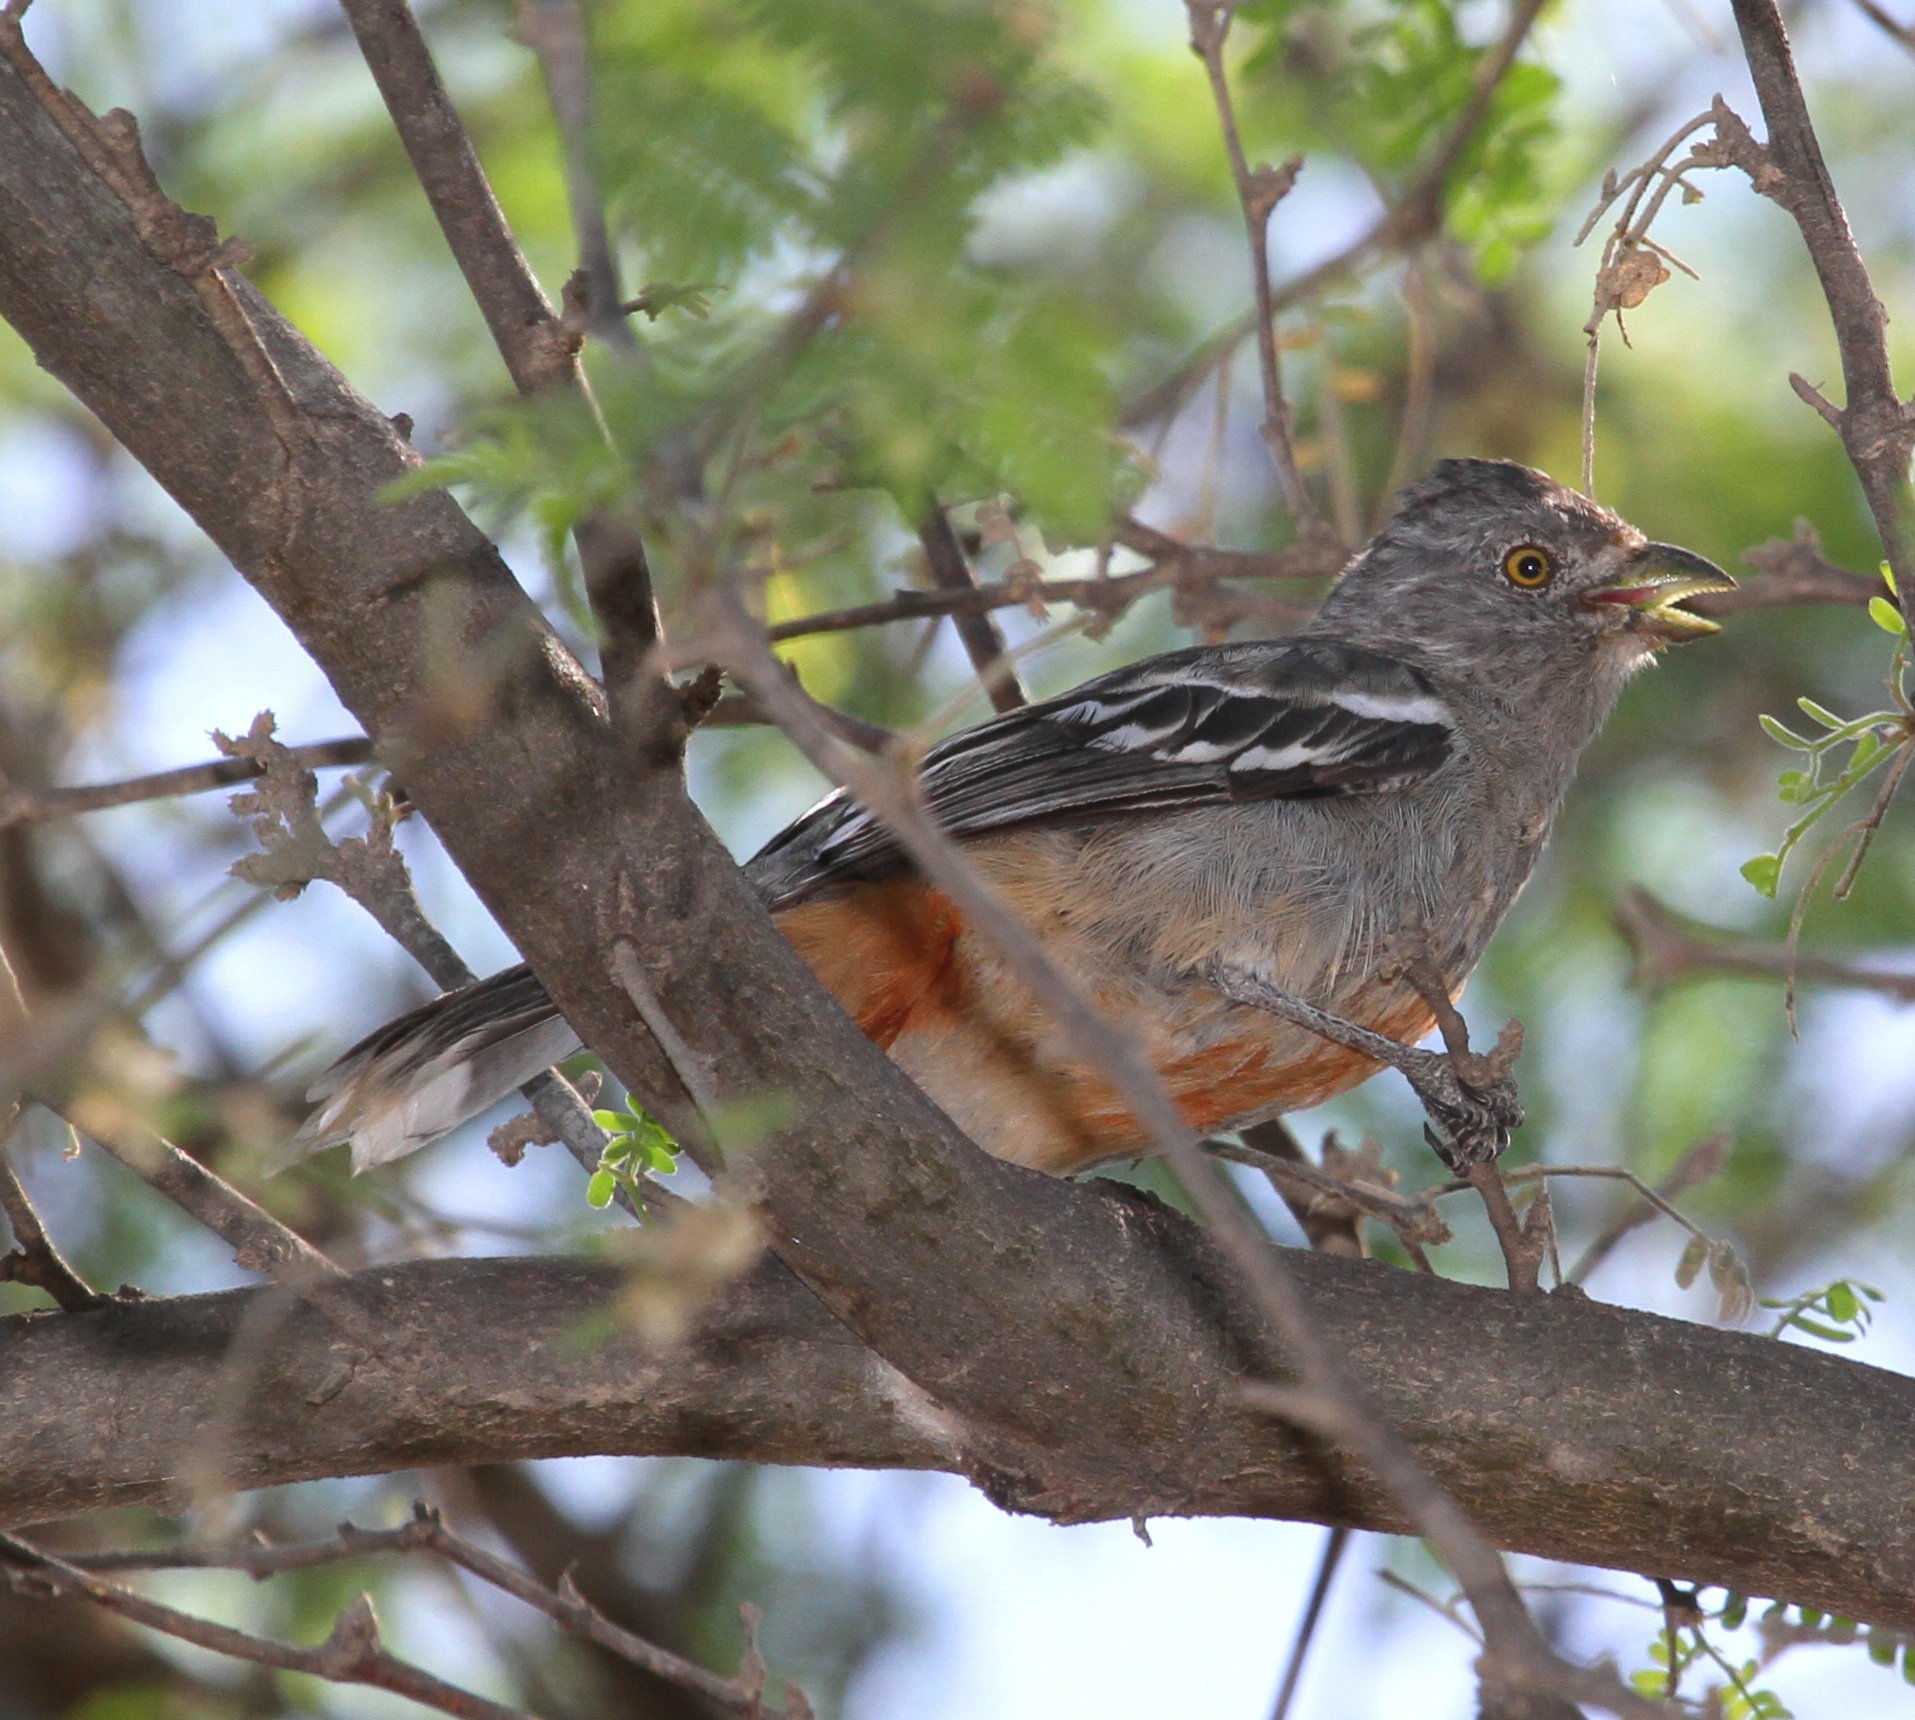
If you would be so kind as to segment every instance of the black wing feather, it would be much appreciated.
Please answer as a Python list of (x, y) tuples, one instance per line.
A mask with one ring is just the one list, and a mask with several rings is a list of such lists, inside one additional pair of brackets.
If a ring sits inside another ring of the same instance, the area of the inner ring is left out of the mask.
[[(948, 738), (928, 753), (920, 776), (928, 808), (954, 836), (1095, 817), (1140, 815), (1239, 801), (1378, 793), (1409, 785), (1436, 770), (1452, 752), (1453, 730), (1440, 697), (1425, 675), (1406, 663), (1354, 648), (1302, 641), (1203, 648), (1156, 657)], [(882, 825), (841, 794), (832, 796), (773, 839), (746, 870), (772, 907), (789, 905), (833, 884), (894, 870), (903, 857)]]

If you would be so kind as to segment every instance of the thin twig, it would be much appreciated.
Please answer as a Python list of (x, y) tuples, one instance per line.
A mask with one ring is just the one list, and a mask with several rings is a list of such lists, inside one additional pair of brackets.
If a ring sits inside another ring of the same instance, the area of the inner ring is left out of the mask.
[[(1295, 1159), (1265, 1144), (1272, 1138), (1267, 1124), (1245, 1130), (1243, 1146), (1222, 1139), (1205, 1144), (1212, 1156), (1263, 1171), (1279, 1188), (1315, 1246), (1322, 1247), (1315, 1234), (1320, 1209), (1343, 1215), (1345, 1226), (1352, 1216), (1369, 1215), (1390, 1226), (1424, 1271), (1430, 1269), (1421, 1247), (1440, 1245), (1451, 1240), (1451, 1230), (1424, 1197), (1407, 1198), (1373, 1184), (1335, 1176), (1299, 1156)], [(1329, 1247), (1328, 1252), (1359, 1252), (1346, 1247)]]
[(520, 39), (538, 56), (559, 136), (569, 209), (579, 250), (588, 327), (615, 348), (633, 350), (636, 344), (625, 311), (618, 270), (599, 186), (596, 161), (595, 112), (586, 21), (578, 0), (519, 0), (517, 16)]
[(1644, 1188), (1632, 1175), (1628, 1178), (1635, 1186), (1636, 1196), (1602, 1228), (1567, 1274), (1564, 1281), (1581, 1285), (1599, 1267), (1626, 1235), (1652, 1220), (1659, 1211), (1696, 1232), (1671, 1204), (1675, 1197), (1715, 1177), (1726, 1163), (1728, 1142), (1726, 1135), (1711, 1135), (1693, 1145), (1653, 1190)]
[(1898, 21), (1874, 0), (1854, 0), (1860, 10), (1883, 31), (1906, 50), (1915, 54), (1915, 28)]
[[(781, 1720), (779, 1711), (763, 1702), (762, 1675), (726, 1679), (610, 1622), (564, 1578), (556, 1589), (538, 1582), (519, 1567), (480, 1548), (448, 1528), (434, 1509), (415, 1503), (410, 1521), (389, 1530), (368, 1530), (346, 1522), (329, 1540), (284, 1546), (252, 1545), (71, 1554), (65, 1562), (77, 1572), (184, 1569), (236, 1570), (260, 1579), (370, 1555), (434, 1553), (546, 1615), (568, 1632), (594, 1642), (620, 1658), (724, 1708), (755, 1720)], [(791, 1709), (791, 1720), (808, 1713), (799, 1697)]]
[(45, 1229), (10, 1161), (7, 1139), (17, 1125), (21, 1108), (15, 1103), (0, 1122), (0, 1209), (7, 1219), (17, 1246), (0, 1259), (0, 1282), (15, 1282), (45, 1291), (64, 1312), (79, 1313), (108, 1304), (112, 1299), (93, 1290), (67, 1263)]
[[(447, 992), (472, 984), (477, 976), (427, 917), (412, 888), (409, 872), (391, 837), (398, 812), (387, 799), (374, 807), (367, 836), (334, 842), (316, 805), (316, 781), (294, 752), (274, 739), (271, 712), (264, 712), (239, 741), (216, 733), (215, 740), (235, 761), (250, 765), (259, 786), (233, 798), (234, 814), (248, 818), (262, 850), (235, 863), (233, 873), (281, 894), (295, 893), (309, 880), (329, 881), (360, 906)], [(597, 1168), (607, 1136), (593, 1120), (589, 1108), (558, 1070), (547, 1070), (520, 1088), (545, 1126), (589, 1174)], [(620, 1203), (634, 1219), (641, 1216), (622, 1190)], [(262, 894), (242, 906), (249, 912), (271, 897)]]
[(452, 104), (407, 0), (341, 0), (341, 5), (447, 243), (516, 386), (528, 396), (575, 379), (577, 338), (553, 311), (512, 234), (467, 133)]
[[(1835, 422), (1864, 493), (1901, 593), (1915, 593), (1915, 509), (1911, 505), (1908, 462), (1915, 443), (1915, 417), (1897, 394), (1886, 338), (1886, 313), (1875, 291), (1825, 162), (1795, 68), (1787, 31), (1775, 0), (1731, 0), (1739, 35), (1769, 133), (1765, 146), (1738, 150), (1737, 164), (1749, 172), (1755, 190), (1781, 204), (1796, 221), (1822, 287), (1841, 355), (1845, 397)], [(1717, 129), (1726, 141), (1736, 143), (1725, 124)]]
[(154, 1131), (83, 1107), (66, 1119), (77, 1131), (227, 1243), (241, 1268), (266, 1274), (292, 1294), (318, 1308), (343, 1331), (372, 1350), (379, 1347), (368, 1315), (352, 1294), (350, 1275), (244, 1194)]
[[(229, 757), (108, 783), (40, 790), (0, 786), (0, 829), (152, 800), (199, 793), (244, 782), (261, 774), (262, 767), (252, 760)], [(373, 743), (367, 737), (353, 736), (288, 748), (291, 755), (302, 768), (314, 769), (361, 765), (373, 758)]]
[(1329, 1530), (1320, 1555), (1317, 1571), (1296, 1634), (1274, 1704), (1271, 1720), (1286, 1720), (1333, 1580), (1348, 1544), (1349, 1531), (1341, 1526)]
[[(1005, 657), (1005, 639), (986, 608), (952, 611), (953, 624), (994, 709), (1002, 714), (1028, 703), (1028, 696), (1014, 668)], [(953, 593), (978, 592), (982, 585), (943, 507), (934, 500), (928, 503), (918, 524), (918, 537), (932, 582), (938, 590)]]
[(1275, 625), (1298, 625), (1314, 611), (1315, 605), (1241, 593), (1222, 582), (1227, 578), (1254, 579), (1327, 580), (1346, 559), (1338, 550), (1289, 551), (1267, 556), (1187, 545), (1133, 521), (1118, 527), (1118, 542), (1152, 556), (1153, 566), (1134, 572), (1079, 579), (981, 581), (967, 590), (897, 591), (890, 599), (802, 617), (767, 628), (772, 642), (905, 620), (980, 613), (999, 608), (1070, 603), (1102, 619), (1115, 619), (1140, 597), (1157, 590), (1172, 589), (1179, 595), (1180, 622), (1211, 595), (1257, 613)]
[(377, 1618), (369, 1596), (361, 1595), (342, 1611), (326, 1641), (314, 1648), (303, 1648), (246, 1633), (169, 1607), (91, 1574), (27, 1542), (0, 1533), (0, 1570), (16, 1593), (80, 1597), (147, 1628), (237, 1660), (345, 1684), (359, 1684), (386, 1690), (462, 1720), (532, 1720), (532, 1716), (451, 1684), (387, 1652), (379, 1639)]
[(1733, 937), (1680, 915), (1641, 887), (1629, 890), (1615, 911), (1615, 923), (1632, 950), (1635, 984), (1656, 992), (1697, 973), (1718, 972), (1787, 980), (1791, 975), (1840, 987), (1874, 990), (1904, 1003), (1915, 1003), (1915, 974), (1862, 967), (1823, 956), (1793, 954), (1786, 944), (1725, 941)]
[(1294, 447), (1294, 415), (1284, 393), (1276, 333), (1269, 258), (1269, 222), (1276, 207), (1292, 188), (1304, 162), (1299, 156), (1276, 168), (1250, 166), (1241, 142), (1224, 55), (1237, 0), (1186, 0), (1192, 46), (1202, 61), (1208, 77), (1246, 231), (1252, 270), (1256, 338), (1265, 413), (1261, 429), (1300, 537), (1308, 539), (1327, 529), (1303, 479)]
[[(624, 307), (624, 297), (598, 179), (594, 100), (586, 19), (578, 0), (517, 0), (520, 38), (538, 55), (559, 136), (568, 203), (578, 245), (585, 325), (615, 356), (629, 364), (639, 359), (639, 349)], [(644, 711), (662, 690), (649, 658), (662, 633), (648, 557), (634, 508), (629, 503), (600, 508), (581, 520), (574, 531), (590, 603), (601, 630), (601, 667), (616, 723), (629, 733), (645, 725)]]

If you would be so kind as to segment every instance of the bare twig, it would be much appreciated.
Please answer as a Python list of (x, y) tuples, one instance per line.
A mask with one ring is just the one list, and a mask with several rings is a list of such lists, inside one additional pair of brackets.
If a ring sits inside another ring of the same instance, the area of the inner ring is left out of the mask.
[(594, 103), (585, 15), (576, 0), (518, 0), (517, 19), (520, 38), (539, 58), (559, 136), (569, 208), (579, 249), (586, 317), (591, 331), (616, 348), (632, 349), (636, 346), (624, 310), (624, 299), (597, 176)]
[(1433, 418), (1435, 394), (1436, 334), (1430, 288), (1422, 252), (1411, 254), (1404, 269), (1402, 293), (1406, 314), (1406, 380), (1396, 445), (1380, 499), (1383, 504), (1425, 466)]
[(1792, 538), (1771, 540), (1743, 552), (1743, 561), (1755, 571), (1754, 577), (1742, 579), (1733, 591), (1702, 594), (1686, 602), (1699, 613), (1714, 616), (1749, 609), (1811, 603), (1828, 603), (1864, 607), (1885, 589), (1879, 578), (1859, 574), (1829, 562), (1821, 552), (1818, 535), (1807, 521), (1797, 520)]
[[(1340, 1176), (1310, 1163), (1287, 1131), (1278, 1120), (1244, 1129), (1242, 1147), (1221, 1139), (1206, 1144), (1213, 1156), (1259, 1169), (1275, 1184), (1314, 1246), (1327, 1252), (1361, 1255), (1360, 1241), (1350, 1240), (1357, 1220), (1366, 1215), (1391, 1226), (1421, 1270), (1431, 1270), (1422, 1248), (1447, 1243), (1453, 1234), (1425, 1196), (1408, 1198), (1395, 1194), (1361, 1155), (1339, 1152), (1340, 1159), (1357, 1161), (1364, 1176)], [(1341, 1241), (1318, 1240), (1325, 1231)], [(1295, 1154), (1280, 1143), (1287, 1139)]]
[(518, 389), (528, 395), (575, 379), (577, 336), (555, 315), (512, 234), (463, 125), (451, 103), (408, 0), (341, 0), (341, 4), (451, 251)]
[(1598, 1268), (1623, 1238), (1661, 1213), (1680, 1216), (1670, 1204), (1676, 1196), (1715, 1177), (1726, 1163), (1728, 1142), (1726, 1135), (1710, 1135), (1692, 1146), (1652, 1191), (1638, 1190), (1637, 1195), (1601, 1229), (1566, 1275), (1564, 1282), (1582, 1284)]
[(0, 1209), (8, 1220), (16, 1246), (0, 1259), (0, 1282), (15, 1282), (45, 1291), (64, 1312), (77, 1313), (108, 1304), (111, 1299), (93, 1290), (67, 1263), (48, 1234), (10, 1162), (6, 1138), (16, 1126), (20, 1107), (15, 1103), (0, 1120)]
[(1287, 1720), (1307, 1656), (1322, 1614), (1329, 1590), (1348, 1544), (1349, 1530), (1339, 1527), (1328, 1531), (1319, 1559), (1317, 1572), (1298, 1627), (1273, 1707), (1272, 1720)]
[(1841, 357), (1846, 400), (1833, 419), (1858, 477), (1902, 594), (1915, 593), (1915, 510), (1911, 506), (1908, 463), (1915, 444), (1915, 417), (1897, 395), (1886, 340), (1886, 314), (1878, 299), (1822, 155), (1794, 65), (1786, 28), (1775, 0), (1731, 0), (1738, 31), (1770, 136), (1758, 151), (1719, 123), (1717, 135), (1736, 148), (1737, 164), (1749, 173), (1755, 189), (1782, 205), (1796, 221), (1821, 284)]
[[(512, 235), (406, 0), (343, 0), (352, 27), (447, 240), (521, 394), (567, 388), (591, 409), (591, 396), (575, 358), (582, 334), (570, 317), (555, 316)], [(540, 56), (559, 129), (570, 203), (581, 250), (585, 324), (617, 351), (635, 351), (598, 191), (591, 147), (591, 95), (583, 19), (572, 0), (524, 0), (519, 12), (522, 34)], [(595, 609), (608, 624), (606, 680), (615, 693), (659, 635), (649, 567), (637, 526), (620, 510), (610, 508), (581, 521), (575, 535)]]
[[(234, 814), (249, 818), (261, 852), (245, 856), (231, 868), (235, 875), (285, 896), (295, 895), (311, 880), (331, 882), (361, 907), (448, 992), (472, 983), (477, 977), (424, 913), (413, 890), (408, 870), (391, 837), (399, 812), (388, 799), (372, 807), (367, 836), (334, 842), (315, 807), (316, 781), (293, 752), (274, 739), (271, 712), (257, 716), (247, 735), (236, 741), (216, 732), (215, 741), (233, 759), (253, 766), (259, 786), (232, 799)], [(598, 1166), (606, 1138), (582, 1099), (558, 1071), (549, 1069), (520, 1089), (551, 1133), (589, 1173)], [(637, 1218), (627, 1196), (620, 1203)]]
[(1650, 991), (1661, 990), (1697, 973), (1722, 972), (1788, 981), (1792, 975), (1836, 986), (1873, 990), (1905, 1003), (1915, 1003), (1915, 974), (1863, 967), (1821, 956), (1793, 954), (1785, 943), (1729, 941), (1732, 937), (1679, 914), (1642, 888), (1629, 890), (1615, 911), (1615, 921), (1633, 953), (1635, 983)]
[(1327, 529), (1301, 474), (1294, 447), (1294, 415), (1284, 393), (1276, 335), (1269, 260), (1269, 221), (1276, 207), (1292, 188), (1304, 162), (1299, 156), (1276, 168), (1250, 166), (1242, 145), (1224, 59), (1225, 46), (1234, 14), (1236, 0), (1186, 0), (1192, 48), (1202, 60), (1211, 88), (1245, 226), (1252, 269), (1256, 336), (1265, 413), (1261, 429), (1300, 535), (1307, 539)]
[(1886, 34), (1911, 53), (1915, 53), (1915, 27), (1899, 22), (1875, 0), (1855, 0), (1859, 9)]
[(531, 1716), (451, 1684), (387, 1652), (379, 1638), (378, 1623), (370, 1597), (362, 1594), (339, 1615), (327, 1640), (314, 1648), (303, 1648), (246, 1633), (166, 1606), (87, 1572), (24, 1541), (0, 1533), (0, 1571), (16, 1592), (28, 1595), (81, 1597), (147, 1628), (246, 1663), (303, 1673), (331, 1682), (384, 1689), (461, 1720), (532, 1720)]
[[(520, 37), (538, 55), (559, 135), (569, 207), (579, 248), (583, 314), (587, 328), (612, 352), (629, 363), (638, 357), (638, 345), (626, 315), (617, 264), (598, 181), (593, 93), (586, 19), (578, 0), (518, 0), (517, 15)], [(649, 563), (634, 509), (629, 504), (600, 509), (580, 522), (574, 531), (593, 613), (600, 624), (602, 673), (616, 720), (632, 740), (648, 725), (662, 687), (648, 660), (662, 634)]]
[[(1314, 1249), (1355, 1258), (1368, 1257), (1362, 1225), (1365, 1207), (1340, 1189), (1317, 1187), (1314, 1178), (1322, 1176), (1326, 1184), (1344, 1181), (1318, 1170), (1282, 1116), (1245, 1126), (1239, 1131), (1244, 1147), (1259, 1158), (1256, 1167), (1276, 1191)], [(1212, 1142), (1209, 1149), (1218, 1156), (1231, 1157), (1227, 1142)], [(1325, 1138), (1326, 1155), (1336, 1138), (1332, 1133)]]
[(349, 1289), (350, 1277), (328, 1257), (219, 1176), (154, 1131), (81, 1101), (66, 1120), (81, 1134), (227, 1243), (242, 1269), (266, 1274), (294, 1295), (316, 1307), (350, 1336), (374, 1349), (379, 1346), (367, 1315)]
[(1115, 527), (1116, 542), (1150, 557), (1153, 565), (1135, 572), (1076, 579), (981, 581), (968, 590), (898, 591), (889, 599), (771, 625), (767, 635), (773, 642), (885, 623), (1040, 604), (1073, 603), (1103, 621), (1114, 619), (1140, 597), (1165, 588), (1176, 593), (1178, 623), (1191, 626), (1213, 614), (1240, 619), (1249, 614), (1273, 626), (1296, 626), (1314, 612), (1315, 605), (1242, 592), (1223, 582), (1229, 579), (1324, 581), (1336, 573), (1346, 558), (1340, 549), (1327, 545), (1299, 546), (1267, 555), (1190, 545), (1128, 518)]
[[(737, 1678), (726, 1679), (613, 1623), (584, 1599), (567, 1577), (554, 1589), (446, 1528), (438, 1512), (416, 1503), (410, 1520), (394, 1529), (367, 1530), (346, 1522), (329, 1540), (285, 1546), (249, 1545), (75, 1554), (63, 1562), (75, 1572), (181, 1569), (238, 1570), (260, 1579), (368, 1555), (434, 1553), (548, 1616), (569, 1633), (591, 1641), (620, 1658), (749, 1720), (786, 1720), (781, 1711), (763, 1702), (763, 1663), (754, 1663), (748, 1646), (746, 1665)], [(796, 1690), (786, 1690), (788, 1720), (805, 1720), (810, 1711)], [(747, 1619), (748, 1644), (756, 1621)]]
[[(1028, 703), (1028, 696), (1013, 666), (1006, 659), (1004, 637), (986, 609), (953, 610), (954, 626), (995, 710), (1003, 713)], [(918, 525), (918, 537), (932, 582), (939, 591), (955, 593), (978, 592), (982, 585), (943, 507), (932, 500), (926, 507)]]
[[(0, 785), (0, 828), (72, 816), (149, 800), (199, 793), (241, 782), (261, 774), (263, 767), (253, 760), (230, 756), (221, 759), (113, 782), (36, 791)], [(356, 736), (288, 748), (289, 753), (299, 766), (309, 769), (359, 765), (373, 758), (373, 743), (365, 737)]]

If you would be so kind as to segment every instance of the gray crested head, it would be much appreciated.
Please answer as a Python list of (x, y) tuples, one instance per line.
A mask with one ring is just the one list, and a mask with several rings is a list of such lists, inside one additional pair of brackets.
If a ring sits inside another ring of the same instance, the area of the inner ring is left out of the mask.
[(1440, 675), (1467, 675), (1510, 704), (1556, 695), (1571, 684), (1601, 710), (1659, 647), (1715, 631), (1713, 625), (1679, 607), (1684, 599), (1703, 591), (1730, 589), (1734, 582), (1704, 558), (1650, 539), (1618, 515), (1534, 469), (1506, 461), (1450, 458), (1401, 493), (1391, 518), (1344, 572), (1308, 630), (1417, 662)]

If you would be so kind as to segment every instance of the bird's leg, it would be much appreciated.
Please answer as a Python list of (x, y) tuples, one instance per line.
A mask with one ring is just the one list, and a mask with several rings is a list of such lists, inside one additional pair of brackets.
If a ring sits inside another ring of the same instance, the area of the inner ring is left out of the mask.
[(1506, 1025), (1495, 1049), (1486, 1055), (1471, 1051), (1466, 1028), (1425, 956), (1403, 964), (1402, 977), (1429, 1002), (1445, 1038), (1446, 1050), (1440, 1053), (1407, 1045), (1318, 1007), (1246, 969), (1217, 964), (1207, 971), (1207, 982), (1231, 1001), (1262, 1009), (1333, 1042), (1397, 1069), (1410, 1082), (1430, 1119), (1425, 1136), (1444, 1162), (1460, 1174), (1500, 1154), (1524, 1115), (1509, 1070), (1521, 1048), (1522, 1028), (1516, 1021)]

